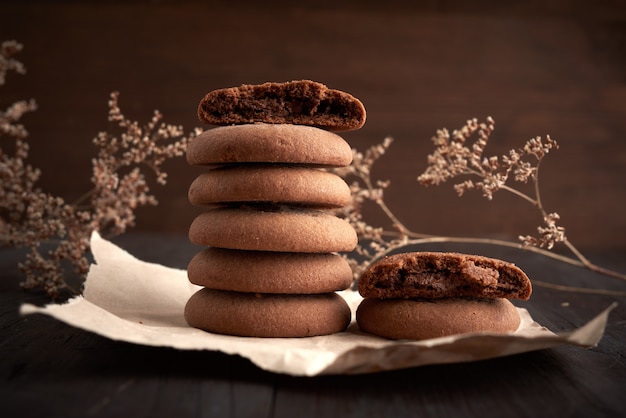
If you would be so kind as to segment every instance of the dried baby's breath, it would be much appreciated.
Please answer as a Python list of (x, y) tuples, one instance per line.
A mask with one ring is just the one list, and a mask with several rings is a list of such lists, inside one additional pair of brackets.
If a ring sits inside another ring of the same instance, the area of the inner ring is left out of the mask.
[[(432, 140), (436, 148), (428, 157), (426, 170), (416, 179), (424, 186), (440, 185), (452, 180), (459, 180), (453, 186), (459, 197), (470, 191), (477, 191), (491, 201), (495, 192), (504, 191), (514, 194), (533, 206), (542, 216), (543, 224), (537, 227), (538, 236), (520, 234), (518, 242), (485, 238), (447, 237), (420, 233), (409, 230), (394, 214), (384, 202), (384, 191), (389, 185), (389, 181), (374, 181), (371, 177), (372, 169), (377, 160), (385, 154), (392, 142), (390, 138), (362, 153), (353, 150), (354, 158), (350, 167), (335, 170), (351, 184), (353, 202), (338, 213), (350, 222), (358, 233), (359, 243), (355, 251), (345, 256), (353, 269), (355, 280), (373, 262), (391, 253), (412, 245), (439, 242), (456, 242), (490, 244), (525, 249), (610, 276), (626, 280), (626, 275), (605, 269), (590, 262), (567, 238), (564, 227), (557, 224), (560, 218), (557, 212), (547, 212), (542, 203), (539, 184), (539, 172), (542, 161), (552, 151), (558, 149), (558, 143), (548, 136), (531, 138), (520, 148), (511, 150), (503, 156), (486, 156), (485, 151), (489, 140), (495, 128), (495, 120), (489, 116), (484, 123), (472, 118), (461, 128), (451, 132), (445, 128), (438, 130)], [(391, 231), (372, 225), (364, 218), (362, 209), (365, 202), (372, 203), (381, 209), (393, 227)], [(569, 257), (550, 251), (558, 244), (564, 244), (574, 256)], [(531, 184), (533, 192), (529, 194), (516, 187), (514, 183)]]
[[(110, 95), (108, 120), (112, 124), (109, 130), (98, 133), (93, 142), (97, 149), (97, 155), (92, 160), (92, 189), (75, 202), (69, 203), (62, 198), (42, 191), (36, 184), (42, 172), (27, 163), (29, 147), (27, 140), (28, 132), (19, 122), (23, 115), (36, 109), (34, 100), (17, 102), (4, 111), (0, 111), (0, 181), (0, 242), (16, 247), (23, 247), (29, 250), (25, 260), (19, 265), (25, 276), (22, 286), (27, 289), (41, 289), (54, 298), (81, 292), (69, 284), (67, 277), (70, 272), (83, 279), (89, 268), (89, 238), (94, 230), (108, 236), (119, 235), (135, 224), (135, 210), (141, 206), (158, 204), (156, 198), (150, 191), (144, 170), (152, 172), (158, 184), (166, 184), (167, 174), (161, 167), (166, 160), (183, 155), (189, 140), (199, 133), (197, 129), (186, 135), (181, 127), (163, 123), (161, 114), (156, 110), (151, 120), (143, 126), (123, 116), (118, 103), (119, 94), (115, 92)], [(3, 43), (0, 53), (0, 86), (9, 71), (24, 72), (24, 66), (13, 58), (13, 54), (20, 51), (22, 46), (13, 41)], [(4, 150), (13, 147), (12, 155)]]
[[(519, 196), (537, 208), (541, 213), (545, 225), (538, 226), (539, 238), (528, 235), (518, 237), (524, 245), (550, 249), (558, 242), (568, 243), (564, 227), (555, 225), (560, 218), (558, 213), (547, 213), (542, 204), (539, 186), (539, 171), (541, 163), (551, 150), (558, 150), (558, 144), (548, 136), (544, 139), (537, 137), (529, 139), (522, 148), (509, 150), (508, 154), (500, 156), (485, 156), (484, 152), (489, 139), (495, 128), (495, 121), (490, 116), (483, 124), (474, 119), (468, 120), (464, 126), (451, 134), (445, 129), (439, 130), (432, 140), (436, 148), (434, 152), (428, 156), (428, 166), (425, 172), (418, 177), (418, 181), (424, 186), (437, 185), (459, 177), (466, 178), (453, 186), (459, 197), (471, 190), (480, 191), (489, 201), (497, 191), (504, 190)], [(534, 195), (529, 195), (509, 184), (511, 177), (513, 182), (524, 183), (533, 182)]]

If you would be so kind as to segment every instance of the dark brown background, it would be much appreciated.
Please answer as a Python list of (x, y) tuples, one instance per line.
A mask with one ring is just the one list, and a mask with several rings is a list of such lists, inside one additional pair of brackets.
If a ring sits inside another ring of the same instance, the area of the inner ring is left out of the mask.
[[(89, 189), (90, 159), (96, 153), (90, 139), (107, 127), (107, 102), (110, 91), (121, 91), (120, 105), (126, 116), (144, 123), (156, 108), (165, 114), (165, 121), (191, 128), (197, 126), (196, 105), (208, 90), (242, 84), (309, 78), (349, 92), (362, 99), (369, 113), (364, 129), (343, 136), (360, 151), (390, 135), (395, 139), (390, 151), (377, 166), (374, 177), (393, 181), (387, 195), (389, 205), (410, 229), (426, 233), (514, 238), (520, 234), (532, 234), (541, 220), (528, 204), (501, 192), (491, 203), (475, 193), (458, 198), (450, 185), (424, 189), (416, 181), (432, 148), (430, 138), (439, 127), (459, 128), (467, 118), (493, 116), (497, 126), (487, 153), (500, 154), (534, 136), (550, 134), (562, 147), (542, 165), (543, 198), (548, 211), (559, 211), (570, 240), (586, 250), (626, 250), (624, 206), (626, 191), (626, 9), (621, 1), (431, 1), (337, 2), (242, 2), (158, 1), (96, 2), (0, 2), (0, 40), (16, 39), (26, 47), (18, 58), (29, 68), (26, 76), (11, 74), (0, 93), (2, 109), (18, 99), (36, 98), (40, 110), (22, 119), (30, 133), (31, 163), (43, 170), (41, 187), (70, 201)], [(187, 203), (186, 189), (198, 171), (179, 159), (166, 164), (171, 177), (167, 187), (153, 186), (161, 205), (140, 210), (137, 230), (184, 233), (197, 211)]]

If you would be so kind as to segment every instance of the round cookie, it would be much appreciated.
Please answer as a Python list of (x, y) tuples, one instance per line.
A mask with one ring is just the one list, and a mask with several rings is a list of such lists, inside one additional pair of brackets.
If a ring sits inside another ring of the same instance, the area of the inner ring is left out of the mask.
[(275, 163), (302, 164), (335, 167), (348, 166), (352, 160), (352, 151), (350, 145), (338, 135), (315, 127), (284, 124), (267, 124), (259, 123), (255, 124), (216, 127), (203, 132), (189, 142), (186, 153), (187, 162), (193, 165), (221, 165), (231, 163)]
[(194, 219), (189, 230), (189, 239), (193, 244), (215, 247), (234, 249), (264, 251), (322, 253), (352, 251), (356, 246), (358, 238), (356, 232), (348, 222), (326, 212), (311, 210), (293, 210), (267, 211), (248, 208), (231, 208), (227, 207), (206, 211)]
[(400, 299), (386, 299), (364, 298), (357, 309), (356, 319), (359, 326), (362, 330), (371, 334), (392, 339), (406, 339), (419, 340), (475, 332), (502, 333), (510, 333), (516, 331), (520, 323), (520, 317), (515, 307), (509, 300), (501, 298), (495, 299), (471, 299), (453, 298), (434, 300)]
[(312, 295), (272, 295), (224, 291), (204, 288), (192, 295), (185, 307), (184, 316), (190, 326), (214, 333), (248, 337), (308, 337), (331, 334), (345, 330), (351, 321), (351, 311), (345, 300), (335, 293)]
[(196, 254), (189, 263), (187, 271), (189, 279), (192, 283), (210, 288), (243, 292), (298, 294), (328, 293), (348, 288), (352, 283), (353, 278), (351, 269), (347, 261), (341, 256), (334, 254), (289, 253), (254, 251), (233, 250), (210, 247)]
[(222, 203), (243, 202), (268, 202), (285, 203), (316, 207), (341, 207), (346, 205), (351, 201), (350, 188), (342, 178), (335, 174), (319, 169), (289, 166), (259, 165), (241, 166), (217, 168), (201, 174), (192, 183), (188, 193), (189, 201), (195, 205), (209, 205)]

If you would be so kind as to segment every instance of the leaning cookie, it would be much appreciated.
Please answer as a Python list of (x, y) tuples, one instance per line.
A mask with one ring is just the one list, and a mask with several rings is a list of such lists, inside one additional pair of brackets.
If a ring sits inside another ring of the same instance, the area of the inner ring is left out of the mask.
[(240, 166), (217, 168), (203, 173), (191, 184), (188, 195), (190, 202), (195, 205), (204, 205), (227, 204), (235, 202), (266, 202), (281, 203), (313, 207), (336, 208), (347, 205), (350, 201), (351, 196), (349, 187), (343, 179), (335, 174), (317, 169), (291, 166), (261, 165)]
[(184, 316), (190, 326), (214, 333), (247, 337), (274, 337), (278, 338), (301, 337), (308, 337), (331, 334), (345, 330), (351, 321), (351, 311), (345, 300), (335, 293), (316, 295), (272, 295), (223, 291), (204, 288), (192, 295), (185, 307)]
[(456, 253), (434, 252), (410, 252), (389, 256), (376, 262), (365, 271), (359, 279), (358, 288), (361, 295), (368, 298), (426, 298), (430, 299), (451, 297), (500, 298), (528, 300), (532, 291), (531, 282), (525, 273), (518, 267), (511, 263), (489, 257)]
[(326, 212), (314, 210), (295, 210), (286, 208), (274, 211), (251, 208), (231, 208), (227, 207), (209, 210), (195, 218), (189, 229), (189, 237), (191, 242), (198, 245), (232, 249), (264, 251), (322, 253), (351, 251), (356, 247), (358, 238), (356, 232), (348, 222)]
[(235, 163), (280, 163), (313, 165), (327, 167), (340, 167), (350, 165), (353, 156), (350, 145), (341, 137), (334, 133), (308, 126), (301, 126), (285, 124), (271, 124), (257, 123), (248, 125), (225, 126), (207, 130), (203, 132), (189, 142), (186, 153), (188, 163), (194, 165), (219, 165)]
[(352, 283), (352, 271), (346, 259), (336, 254), (276, 252), (234, 250), (210, 247), (196, 254), (189, 263), (187, 273), (191, 283), (214, 289), (259, 293), (305, 294), (327, 293), (347, 289)]
[(320, 83), (309, 80), (299, 80), (280, 83), (272, 82), (256, 85), (245, 84), (240, 86), (215, 90), (205, 94), (198, 107), (198, 117), (203, 123), (219, 125), (248, 124), (261, 122), (266, 123), (304, 125), (319, 127), (331, 131), (345, 131), (359, 129), (365, 123), (366, 112), (362, 103), (352, 95), (338, 90), (331, 89)]
[(452, 298), (435, 300), (385, 299), (366, 298), (362, 301), (357, 309), (356, 316), (360, 329), (371, 334), (390, 339), (402, 339), (421, 340), (459, 334), (476, 333), (495, 333), (499, 334), (515, 332), (520, 324), (520, 317), (514, 305), (508, 299), (474, 299)]

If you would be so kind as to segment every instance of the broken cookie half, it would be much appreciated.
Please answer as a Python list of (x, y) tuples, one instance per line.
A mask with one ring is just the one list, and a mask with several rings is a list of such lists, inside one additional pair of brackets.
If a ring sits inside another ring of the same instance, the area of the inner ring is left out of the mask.
[(269, 82), (255, 85), (245, 84), (238, 87), (225, 88), (211, 91), (204, 96), (198, 107), (198, 117), (203, 123), (223, 126), (258, 123), (288, 124), (312, 126), (330, 131), (349, 131), (358, 129), (364, 125), (366, 118), (366, 111), (361, 101), (346, 92), (329, 88), (321, 83), (309, 80), (298, 80), (286, 82)]
[(380, 260), (369, 267), (359, 279), (358, 288), (364, 299), (357, 310), (357, 321), (361, 329), (371, 334), (394, 339), (423, 339), (475, 332), (505, 333), (513, 332), (519, 327), (520, 319), (516, 309), (509, 299), (527, 300), (532, 292), (531, 282), (525, 273), (515, 265), (501, 260), (480, 256), (455, 253), (429, 252), (413, 252), (393, 255)]
[(362, 296), (385, 299), (394, 298), (418, 298), (433, 299), (455, 297), (526, 299), (530, 297), (532, 289), (530, 281), (526, 274), (514, 264), (500, 260), (481, 256), (455, 253), (420, 252), (398, 254), (387, 257), (372, 265), (359, 279), (359, 291)]

